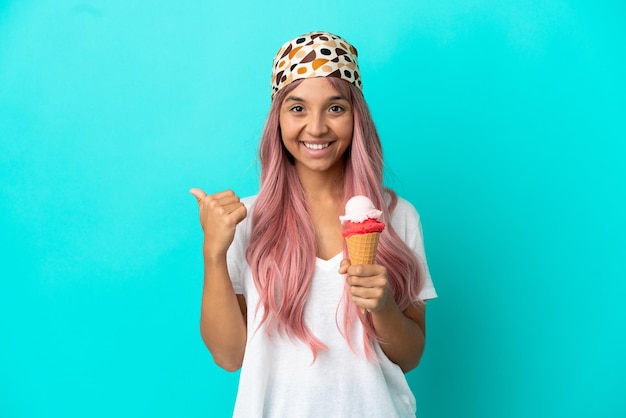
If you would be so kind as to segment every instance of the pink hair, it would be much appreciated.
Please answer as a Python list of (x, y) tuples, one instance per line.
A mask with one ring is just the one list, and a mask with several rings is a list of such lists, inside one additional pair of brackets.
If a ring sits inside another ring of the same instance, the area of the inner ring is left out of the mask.
[[(314, 228), (309, 215), (305, 195), (294, 166), (292, 157), (284, 147), (280, 136), (279, 111), (284, 97), (301, 82), (295, 81), (278, 92), (273, 100), (260, 143), (259, 156), (261, 164), (261, 185), (251, 217), (252, 224), (251, 239), (246, 255), (260, 299), (258, 307), (263, 307), (262, 323), (267, 322), (268, 329), (277, 329), (279, 333), (301, 340), (310, 347), (315, 357), (318, 351), (327, 348), (304, 324), (304, 310), (311, 286), (316, 256)], [(413, 252), (399, 237), (388, 220), (397, 203), (397, 196), (392, 190), (382, 187), (383, 169), (382, 146), (368, 107), (360, 91), (351, 84), (337, 78), (327, 77), (335, 89), (350, 99), (353, 108), (354, 128), (352, 144), (345, 154), (344, 179), (344, 203), (354, 195), (367, 195), (377, 207), (383, 210), (386, 226), (380, 238), (376, 262), (387, 267), (390, 291), (400, 309), (404, 310), (417, 300), (423, 282), (418, 261)], [(372, 346), (376, 336), (371, 319), (360, 313), (355, 304), (349, 302), (349, 290), (346, 285), (342, 334), (354, 351), (354, 342), (350, 339), (355, 318), (359, 317), (365, 330), (364, 345), (367, 358), (375, 358)], [(386, 192), (388, 201), (383, 197)]]

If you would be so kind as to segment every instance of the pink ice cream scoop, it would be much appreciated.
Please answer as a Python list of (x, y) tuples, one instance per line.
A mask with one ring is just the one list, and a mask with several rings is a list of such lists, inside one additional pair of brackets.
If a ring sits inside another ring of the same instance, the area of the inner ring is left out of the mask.
[(385, 224), (380, 221), (383, 212), (376, 208), (368, 197), (357, 195), (348, 200), (345, 207), (345, 215), (338, 217), (344, 226), (342, 234), (346, 239), (349, 257), (352, 264), (370, 264), (374, 263), (376, 252), (380, 234), (385, 228)]

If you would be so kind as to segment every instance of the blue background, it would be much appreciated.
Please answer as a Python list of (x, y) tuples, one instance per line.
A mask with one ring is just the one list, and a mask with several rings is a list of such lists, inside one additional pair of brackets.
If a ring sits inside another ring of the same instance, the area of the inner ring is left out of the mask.
[(228, 417), (234, 401), (238, 376), (218, 369), (200, 340), (198, 326), (202, 276), (201, 236), (195, 199), (187, 193), (192, 186), (213, 192), (230, 187), (242, 196), (257, 192), (256, 146), (269, 106), (271, 58), (283, 42), (310, 30), (328, 30), (342, 35), (359, 48), (365, 93), (384, 143), (387, 183), (415, 204), (422, 216), (428, 260), (440, 298), (429, 304), (427, 349), (419, 367), (407, 376), (417, 398), (419, 417), (626, 417), (625, 205), (626, 109), (626, 4), (621, 1), (528, 0), (418, 1), (218, 2), (98, 1), (0, 1), (0, 417)]

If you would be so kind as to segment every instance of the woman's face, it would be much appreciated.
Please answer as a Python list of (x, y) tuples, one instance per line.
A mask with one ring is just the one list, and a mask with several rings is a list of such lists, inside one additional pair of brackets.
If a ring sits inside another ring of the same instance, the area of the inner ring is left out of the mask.
[(307, 171), (312, 172), (325, 172), (333, 170), (343, 169), (343, 155), (351, 144), (353, 132), (353, 113), (351, 104), (348, 98), (340, 94), (327, 79), (321, 77), (305, 79), (286, 96), (281, 106), (279, 120), (283, 144), (293, 157), (297, 170), (301, 174)]

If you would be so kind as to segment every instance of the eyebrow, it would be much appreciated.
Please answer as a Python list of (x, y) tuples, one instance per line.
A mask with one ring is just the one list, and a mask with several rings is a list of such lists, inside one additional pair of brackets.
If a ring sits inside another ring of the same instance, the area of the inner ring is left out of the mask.
[[(295, 96), (289, 96), (284, 100), (286, 101), (305, 102), (306, 102), (306, 100), (302, 98)], [(346, 97), (340, 95), (329, 97), (327, 101), (333, 101), (342, 100), (349, 101)]]

